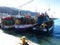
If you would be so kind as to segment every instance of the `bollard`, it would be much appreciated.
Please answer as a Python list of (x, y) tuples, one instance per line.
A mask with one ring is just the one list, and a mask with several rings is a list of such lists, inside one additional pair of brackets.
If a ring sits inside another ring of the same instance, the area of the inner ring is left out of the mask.
[(22, 45), (29, 45), (26, 41), (26, 37), (24, 35), (21, 39), (22, 43)]

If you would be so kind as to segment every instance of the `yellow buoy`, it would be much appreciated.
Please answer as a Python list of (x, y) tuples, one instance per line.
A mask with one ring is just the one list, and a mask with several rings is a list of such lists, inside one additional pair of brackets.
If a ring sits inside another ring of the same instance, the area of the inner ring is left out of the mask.
[(22, 45), (28, 45), (27, 40), (26, 42), (26, 37), (24, 35), (21, 39), (22, 43)]

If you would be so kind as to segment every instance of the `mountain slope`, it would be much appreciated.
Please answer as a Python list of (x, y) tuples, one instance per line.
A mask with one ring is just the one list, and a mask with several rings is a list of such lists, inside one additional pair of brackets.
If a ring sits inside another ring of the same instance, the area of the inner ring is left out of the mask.
[[(17, 15), (19, 10), (19, 9), (8, 7), (0, 7), (0, 13), (4, 13), (12, 15)], [(25, 15), (25, 14), (29, 13), (33, 16), (37, 14), (37, 12), (33, 12), (26, 10), (21, 10), (21, 13), (20, 11), (21, 15)]]

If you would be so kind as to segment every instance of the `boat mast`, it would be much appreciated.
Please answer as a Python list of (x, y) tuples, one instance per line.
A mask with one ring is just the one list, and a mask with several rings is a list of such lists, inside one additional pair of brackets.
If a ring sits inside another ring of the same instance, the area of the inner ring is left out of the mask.
[[(29, 3), (33, 1), (34, 0), (31, 0), (27, 2), (20, 6), (20, 8), (21, 8)], [(22, 16), (21, 15), (21, 9), (19, 9), (18, 15)]]

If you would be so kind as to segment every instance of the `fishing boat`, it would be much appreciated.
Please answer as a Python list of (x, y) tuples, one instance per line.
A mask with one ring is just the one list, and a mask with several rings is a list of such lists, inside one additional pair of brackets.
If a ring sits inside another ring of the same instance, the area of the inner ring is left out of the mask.
[(17, 15), (16, 17), (15, 15), (15, 30), (18, 31), (30, 31), (34, 28), (33, 27), (37, 25), (34, 21), (35, 21), (34, 18), (33, 18), (29, 15), (21, 16)]
[(38, 14), (40, 15), (36, 14), (38, 15), (37, 18), (37, 19), (32, 18), (34, 17), (30, 17), (32, 16), (28, 14), (24, 16), (18, 15), (17, 15), (13, 17), (14, 16), (10, 16), (2, 17), (1, 21), (2, 19), (2, 23), (1, 28), (8, 29), (14, 28), (15, 31), (36, 31), (40, 32), (38, 31), (42, 32), (41, 31), (49, 33), (49, 32), (53, 32), (54, 24), (54, 22), (51, 17), (50, 19), (46, 12), (45, 15), (43, 12), (42, 14)]
[(10, 15), (6, 15), (8, 16), (4, 16), (0, 19), (2, 20), (1, 27), (3, 29), (7, 29), (14, 28), (14, 24), (15, 24), (13, 17)]
[(34, 27), (33, 28), (34, 31), (37, 31), (40, 32), (38, 31), (43, 32), (49, 33), (47, 34), (53, 33), (54, 26), (54, 22), (52, 18), (49, 18), (48, 14), (46, 12), (45, 14), (43, 13), (39, 15), (37, 21), (38, 25)]

